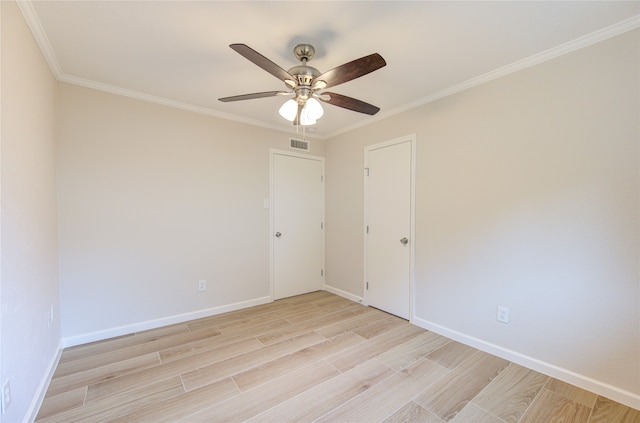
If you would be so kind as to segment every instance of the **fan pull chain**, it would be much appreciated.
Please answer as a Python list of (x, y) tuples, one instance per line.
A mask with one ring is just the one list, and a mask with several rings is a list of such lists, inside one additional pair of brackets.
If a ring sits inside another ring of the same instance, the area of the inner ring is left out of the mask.
[(298, 124), (300, 125), (296, 125), (296, 135), (299, 135), (300, 133), (300, 127), (302, 127), (302, 140), (305, 141), (306, 141), (306, 125), (302, 125)]

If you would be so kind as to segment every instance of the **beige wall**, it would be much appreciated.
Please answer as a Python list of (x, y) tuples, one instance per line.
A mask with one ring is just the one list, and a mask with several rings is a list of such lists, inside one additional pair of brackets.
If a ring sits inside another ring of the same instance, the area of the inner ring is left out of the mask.
[[(15, 2), (1, 1), (0, 5), (1, 21), (1, 69), (0, 73), (1, 129), (0, 137), (1, 149), (1, 248), (2, 254), (0, 290), (1, 294), (0, 352), (1, 360), (0, 383), (10, 382), (12, 403), (2, 418), (2, 422), (20, 422), (34, 414), (40, 389), (56, 360), (60, 342), (60, 328), (58, 316), (58, 264), (55, 169), (56, 129), (56, 83)], [(54, 321), (50, 326), (47, 320), (52, 306), (54, 310)]]
[[(60, 209), (61, 291), (63, 335), (74, 343), (140, 329), (143, 322), (151, 326), (167, 323), (167, 318), (182, 319), (233, 304), (242, 304), (269, 296), (269, 210), (263, 207), (263, 200), (269, 198), (269, 148), (287, 149), (290, 135), (153, 104), (72, 85), (59, 83), (60, 117), (58, 163), (59, 205)], [(313, 141), (311, 154), (323, 154), (321, 141)], [(202, 279), (207, 281), (207, 292), (197, 292), (197, 282)]]
[[(363, 268), (363, 147), (411, 133), (417, 136), (415, 323), (550, 373), (640, 407), (639, 187), (639, 35), (637, 30), (329, 140), (325, 146), (327, 183), (326, 284), (361, 297)], [(510, 307), (511, 323), (505, 326), (495, 320), (496, 305)]]

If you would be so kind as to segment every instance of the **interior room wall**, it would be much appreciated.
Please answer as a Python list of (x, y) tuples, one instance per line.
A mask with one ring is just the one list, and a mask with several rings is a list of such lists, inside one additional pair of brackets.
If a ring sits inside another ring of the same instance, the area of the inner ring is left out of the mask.
[[(640, 408), (639, 171), (640, 110), (639, 71), (640, 33), (635, 30), (334, 138), (326, 142), (326, 284), (358, 296), (363, 296), (363, 147), (415, 132), (417, 139), (415, 310), (414, 323)], [(507, 325), (496, 321), (497, 305), (509, 307), (511, 320)]]
[[(269, 148), (288, 149), (290, 134), (249, 126), (64, 83), (59, 83), (60, 113), (58, 159), (62, 332), (66, 344), (75, 344), (187, 319), (269, 300), (269, 209), (264, 208), (264, 199), (269, 199)], [(311, 154), (323, 155), (323, 142), (311, 140)], [(197, 288), (199, 280), (206, 280), (207, 290), (199, 293)]]
[[(60, 344), (58, 263), (55, 168), (56, 132), (56, 82), (15, 2), (1, 1), (0, 5), (1, 57), (0, 86), (1, 115), (0, 132), (1, 154), (0, 169), (1, 191), (0, 224), (2, 257), (0, 274), (1, 310), (0, 332), (1, 336), (1, 359), (0, 384), (10, 383), (11, 403), (2, 416), (2, 422), (21, 422), (33, 412), (37, 396), (56, 362)], [(49, 322), (50, 313), (53, 308), (53, 322)]]

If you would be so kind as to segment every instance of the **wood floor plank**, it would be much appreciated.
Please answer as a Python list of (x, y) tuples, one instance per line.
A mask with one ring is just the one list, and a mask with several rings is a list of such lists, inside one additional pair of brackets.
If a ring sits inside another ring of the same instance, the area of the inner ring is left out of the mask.
[(319, 299), (313, 301), (313, 304), (320, 307), (325, 307), (332, 308), (336, 306), (336, 305), (340, 305), (340, 307), (346, 307), (354, 304), (353, 301), (347, 299), (339, 296), (329, 295)]
[(561, 422), (566, 423), (587, 423), (591, 412), (591, 409), (575, 401), (569, 399), (561, 395), (546, 388), (543, 388), (532, 404), (522, 418), (519, 423)]
[(352, 333), (345, 333), (305, 348), (299, 350), (243, 372), (238, 373), (233, 376), (233, 379), (241, 391), (246, 391), (292, 371), (299, 369), (324, 358), (339, 353), (352, 346), (356, 345), (365, 341), (364, 338)]
[(472, 403), (468, 403), (460, 412), (456, 414), (454, 418), (450, 420), (450, 423), (467, 423), (471, 422), (476, 423), (505, 423), (503, 420), (480, 407)]
[[(308, 312), (311, 307), (307, 304), (299, 304), (278, 309), (271, 312), (267, 312), (264, 309), (262, 312), (254, 314), (245, 314), (242, 318), (216, 325), (215, 327), (225, 333), (228, 333), (232, 331), (240, 331), (244, 329), (254, 327), (255, 323), (262, 324), (272, 321), (284, 320), (290, 323), (288, 319), (292, 316), (299, 315), (297, 314)], [(315, 310), (317, 307), (313, 307)]]
[(139, 422), (168, 423), (177, 421), (201, 410), (212, 406), (237, 395), (239, 391), (231, 379), (227, 378), (192, 391), (183, 393), (161, 402), (157, 404), (152, 404), (138, 409), (128, 414), (123, 415), (116, 419), (109, 421), (112, 423), (130, 423)]
[(190, 330), (195, 331), (204, 329), (217, 328), (217, 326), (243, 320), (242, 316), (238, 313), (234, 312), (229, 312), (221, 314), (202, 318), (191, 321), (187, 323)]
[(196, 356), (221, 347), (249, 340), (253, 341), (256, 336), (266, 331), (276, 331), (291, 326), (290, 323), (282, 319), (274, 321), (268, 321), (260, 323), (256, 323), (253, 327), (247, 327), (241, 330), (234, 331), (211, 338), (194, 341), (178, 346), (165, 349), (160, 352), (160, 358), (163, 363), (187, 358), (191, 356)]
[(311, 422), (350, 400), (393, 374), (392, 370), (374, 360), (370, 360), (366, 362), (332, 378), (286, 401), (281, 403), (254, 417), (249, 421), (255, 423), (264, 423), (268, 422), (279, 423)]
[(381, 354), (390, 349), (424, 332), (424, 330), (411, 325), (397, 325), (390, 328), (385, 332), (358, 345), (349, 349), (339, 356), (329, 357), (328, 361), (337, 368), (342, 371), (346, 371), (353, 367)]
[(388, 315), (386, 318), (360, 326), (351, 330), (366, 339), (372, 338), (396, 326), (402, 325), (407, 322), (397, 317)]
[(167, 348), (184, 345), (190, 342), (206, 339), (210, 339), (222, 333), (216, 329), (206, 329), (194, 332), (188, 331), (170, 335), (151, 340), (150, 341), (130, 346), (112, 351), (94, 354), (63, 363), (60, 363), (56, 370), (54, 377), (59, 377), (91, 369), (135, 357), (157, 352)]
[(62, 413), (71, 410), (79, 408), (83, 406), (87, 391), (87, 386), (82, 387), (62, 392), (56, 395), (49, 395), (45, 397), (35, 420), (39, 420), (53, 415)]
[(427, 389), (415, 399), (415, 402), (432, 412), (445, 421), (452, 419), (460, 410), (490, 383), (510, 362), (483, 352), (477, 351), (476, 353), (452, 370), (449, 374)]
[(218, 380), (252, 368), (262, 364), (318, 343), (323, 342), (325, 338), (315, 333), (311, 332), (297, 337), (285, 340), (279, 343), (263, 347), (259, 349), (235, 356), (219, 362), (184, 373), (182, 375), (183, 382), (187, 391), (193, 390)]
[(484, 389), (472, 400), (472, 402), (508, 423), (517, 423), (549, 378), (546, 376), (518, 365), (511, 363)]
[(132, 412), (151, 404), (157, 404), (185, 392), (181, 381), (178, 376), (173, 378), (161, 381), (157, 383), (147, 384), (140, 388), (129, 391), (128, 392), (100, 398), (79, 408), (74, 409), (47, 417), (41, 420), (37, 420), (37, 423), (79, 423), (104, 422)]
[(228, 334), (245, 330), (250, 330), (254, 328), (257, 323), (264, 325), (272, 324), (278, 327), (286, 326), (285, 321), (288, 325), (292, 324), (282, 316), (282, 313), (277, 315), (269, 316), (257, 316), (245, 319), (238, 320), (225, 325), (216, 326), (216, 328), (224, 334)]
[(322, 300), (314, 301), (313, 304), (317, 306), (326, 312), (330, 312), (338, 310), (347, 308), (356, 309), (364, 306), (353, 302), (344, 298), (335, 296), (337, 297), (330, 297)]
[(290, 373), (269, 383), (243, 393), (221, 403), (188, 417), (183, 420), (191, 423), (216, 421), (225, 422), (238, 422), (245, 421), (261, 413), (275, 405), (279, 404), (339, 374), (336, 369), (324, 361), (320, 361)]
[(64, 350), (61, 356), (60, 363), (63, 363), (92, 355), (106, 353), (120, 349), (129, 347), (158, 339), (165, 336), (186, 332), (190, 331), (187, 324), (177, 324), (128, 335), (78, 346), (68, 348)]
[(456, 341), (451, 341), (427, 356), (428, 358), (449, 369), (453, 369), (477, 352), (478, 350), (472, 347), (460, 343)]
[(292, 305), (299, 304), (308, 303), (330, 297), (335, 297), (334, 295), (326, 291), (320, 290), (309, 293), (292, 297), (290, 297), (276, 301), (278, 302), (282, 301)]
[(90, 402), (105, 397), (127, 392), (127, 391), (145, 386), (152, 383), (180, 376), (181, 374), (198, 369), (205, 366), (220, 362), (232, 357), (262, 348), (262, 344), (257, 339), (249, 339), (240, 342), (220, 347), (198, 355), (188, 357), (183, 359), (161, 364), (156, 366), (89, 386), (86, 402)]
[(382, 423), (446, 423), (441, 419), (417, 404), (415, 402), (411, 401), (390, 416), (385, 419)]
[(380, 311), (372, 308), (366, 308), (366, 312), (359, 313), (352, 309), (352, 310), (358, 314), (354, 317), (341, 322), (337, 322), (316, 330), (320, 334), (328, 338), (330, 338), (344, 332), (356, 330), (358, 328), (369, 323), (383, 319), (387, 317), (386, 313)]
[(379, 355), (377, 359), (389, 367), (397, 371), (401, 370), (412, 364), (422, 358), (441, 347), (450, 342), (450, 339), (444, 337), (433, 332), (425, 331), (403, 343)]
[(295, 324), (293, 324), (285, 328), (278, 328), (259, 335), (257, 337), (263, 344), (268, 345), (278, 342), (285, 339), (300, 335), (306, 332), (314, 331), (337, 322), (341, 322), (352, 317), (356, 316), (351, 310), (341, 310), (340, 311), (324, 314), (308, 320)]
[(302, 322), (306, 320), (331, 313), (336, 311), (356, 308), (360, 305), (341, 297), (334, 296), (324, 297), (324, 298), (307, 303), (298, 304), (291, 307), (297, 309), (297, 312), (288, 314), (289, 315), (283, 317), (293, 324)]
[(577, 402), (590, 408), (594, 406), (598, 395), (554, 378), (549, 378), (544, 387), (564, 397)]
[(155, 352), (98, 367), (69, 374), (59, 377), (53, 377), (50, 383), (47, 394), (51, 395), (55, 395), (62, 392), (114, 379), (118, 377), (156, 366), (160, 363), (159, 354)]
[(209, 328), (227, 324), (231, 322), (244, 320), (263, 315), (266, 319), (271, 315), (276, 315), (280, 312), (289, 309), (292, 305), (289, 303), (277, 301), (276, 302), (268, 303), (248, 308), (202, 318), (191, 321), (187, 323), (190, 330), (196, 330), (204, 328)]
[[(127, 338), (131, 338), (135, 337), (135, 333), (131, 333), (103, 340), (91, 342), (84, 344), (68, 347), (63, 350), (59, 363), (62, 363), (86, 356), (89, 356), (93, 354), (107, 351), (105, 346), (122, 341)], [(99, 350), (103, 349), (103, 351)]]
[(640, 410), (635, 410), (601, 396), (599, 396), (594, 407), (589, 423), (607, 423), (611, 422), (622, 423), (640, 423)]
[(448, 370), (431, 361), (423, 359), (403, 371), (394, 373), (382, 383), (376, 385), (365, 391), (348, 402), (336, 408), (321, 418), (316, 422), (375, 422), (383, 420), (401, 408), (426, 387), (430, 386), (447, 373)]
[(311, 304), (306, 306), (305, 304), (306, 310), (295, 313), (290, 314), (284, 317), (287, 321), (293, 325), (323, 316), (334, 310), (326, 310), (317, 306)]

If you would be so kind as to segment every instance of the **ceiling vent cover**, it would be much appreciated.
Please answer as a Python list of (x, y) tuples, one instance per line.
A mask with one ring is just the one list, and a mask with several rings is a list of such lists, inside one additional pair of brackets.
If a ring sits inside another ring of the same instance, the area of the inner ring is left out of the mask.
[(293, 150), (307, 151), (308, 153), (309, 149), (309, 141), (292, 138), (290, 138), (290, 141), (289, 148)]

